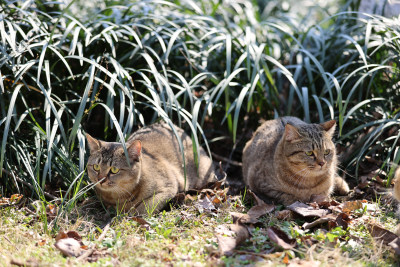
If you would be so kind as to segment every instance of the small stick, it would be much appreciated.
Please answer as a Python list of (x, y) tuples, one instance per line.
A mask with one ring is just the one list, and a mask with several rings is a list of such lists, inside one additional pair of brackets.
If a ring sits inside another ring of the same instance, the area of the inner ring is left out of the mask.
[(7, 236), (4, 236), (4, 237), (11, 245), (15, 247), (17, 251), (20, 251), (18, 247), (13, 243), (9, 240)]
[(233, 160), (227, 158), (214, 153), (215, 152), (211, 152), (212, 156), (218, 160), (226, 162), (232, 165), (238, 166), (242, 166), (242, 163), (237, 161)]
[[(13, 175), (15, 174), (4, 169), (2, 169), (2, 172), (15, 178), (15, 180), (30, 188), (31, 190), (35, 191), (35, 189), (32, 185), (18, 177), (19, 176)], [(48, 193), (43, 190), (43, 194), (47, 197), (53, 200), (55, 200), (58, 198)]]
[(247, 251), (234, 250), (232, 251), (238, 254), (246, 255), (246, 254), (248, 255), (257, 256), (261, 257), (265, 259), (270, 259), (272, 258), (270, 254), (274, 249), (267, 251), (268, 253), (266, 254), (258, 253)]

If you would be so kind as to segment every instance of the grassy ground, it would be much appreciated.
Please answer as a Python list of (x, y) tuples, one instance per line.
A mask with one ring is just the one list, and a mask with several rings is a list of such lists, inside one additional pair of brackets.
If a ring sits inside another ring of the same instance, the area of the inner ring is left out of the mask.
[[(316, 218), (307, 218), (288, 212), (283, 206), (276, 206), (275, 210), (263, 215), (251, 224), (247, 222), (243, 224), (251, 235), (224, 256), (220, 249), (219, 236), (237, 238), (225, 228), (233, 223), (232, 212), (244, 214), (256, 203), (249, 195), (225, 196), (226, 190), (209, 190), (197, 195), (187, 195), (181, 206), (155, 215), (147, 215), (140, 219), (123, 214), (114, 214), (103, 209), (98, 201), (93, 197), (79, 204), (66, 216), (55, 220), (53, 215), (58, 212), (55, 206), (47, 206), (46, 213), (37, 202), (28, 204), (22, 200), (14, 205), (3, 205), (0, 211), (0, 264), (6, 266), (13, 262), (21, 266), (109, 266), (113, 265), (126, 266), (241, 266), (245, 265), (300, 266), (391, 266), (397, 263), (394, 253), (389, 247), (373, 239), (367, 228), (371, 224), (381, 225), (385, 229), (393, 231), (398, 221), (395, 215), (395, 208), (390, 202), (390, 196), (386, 195), (379, 199), (379, 203), (372, 201), (363, 201), (363, 208), (347, 210), (348, 218), (348, 228), (328, 223), (318, 225), (310, 230), (303, 226), (305, 222), (313, 222)], [(82, 239), (82, 252), (92, 249), (91, 255), (82, 259), (74, 257), (65, 257), (55, 246), (57, 233), (65, 231), (76, 231)], [(285, 250), (270, 238), (268, 231), (272, 225), (296, 240), (295, 248)], [(201, 199), (209, 198), (216, 209), (209, 210)], [(340, 199), (337, 205), (345, 211), (346, 199)], [(331, 215), (338, 213), (332, 210)], [(35, 205), (40, 208), (31, 208)], [(283, 218), (289, 214), (289, 218)]]

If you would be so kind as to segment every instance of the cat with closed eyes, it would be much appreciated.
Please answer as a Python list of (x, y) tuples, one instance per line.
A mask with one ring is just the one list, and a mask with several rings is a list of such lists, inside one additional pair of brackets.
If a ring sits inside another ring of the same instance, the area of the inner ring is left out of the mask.
[(182, 192), (190, 188), (193, 189), (200, 188), (216, 179), (214, 173), (214, 166), (212, 161), (201, 147), (198, 148), (200, 153), (198, 166), (196, 166), (191, 138), (179, 127), (175, 127), (183, 144), (186, 167), (186, 188), (182, 156), (177, 138), (171, 129), (167, 124), (161, 123), (142, 128), (131, 135), (126, 142), (129, 165), (121, 143), (100, 141), (86, 134), (90, 152), (87, 166), (89, 179), (96, 184), (95, 189), (101, 199), (105, 204), (115, 206), (118, 210), (129, 211), (135, 214), (144, 214), (150, 212), (156, 212), (165, 207), (167, 201), (175, 196), (178, 192)]
[(263, 199), (288, 205), (296, 201), (309, 202), (314, 194), (329, 197), (334, 190), (340, 194), (345, 195), (350, 191), (346, 182), (337, 175), (337, 159), (335, 146), (332, 140), (336, 124), (334, 120), (319, 124), (310, 124), (294, 117), (283, 117), (277, 119), (264, 122), (254, 134), (251, 140), (247, 142), (243, 152), (243, 176), (245, 184), (253, 191)]

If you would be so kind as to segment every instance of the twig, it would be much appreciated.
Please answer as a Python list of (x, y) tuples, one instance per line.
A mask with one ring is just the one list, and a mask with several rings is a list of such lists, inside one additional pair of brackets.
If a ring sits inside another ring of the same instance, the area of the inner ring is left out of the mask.
[(268, 252), (264, 254), (260, 253), (257, 253), (248, 251), (234, 250), (232, 251), (235, 253), (245, 255), (247, 254), (248, 255), (256, 256), (261, 257), (265, 259), (270, 259), (272, 258), (270, 254), (274, 251), (274, 247), (273, 249), (266, 251)]
[(11, 259), (10, 264), (13, 265), (27, 267), (35, 267), (39, 266), (39, 264), (33, 260), (28, 260), (25, 262), (23, 262), (19, 260), (15, 259)]
[[(15, 174), (4, 169), (2, 169), (2, 172), (10, 176), (11, 176), (17, 181), (28, 187), (32, 190), (35, 191), (35, 189), (32, 185), (18, 177), (19, 176), (13, 175)], [(49, 193), (48, 193), (43, 190), (43, 194), (47, 197), (53, 200), (59, 199), (58, 198), (54, 196)]]
[(7, 236), (3, 236), (11, 245), (15, 247), (17, 251), (20, 251), (18, 247), (13, 243), (9, 240)]
[(211, 152), (212, 156), (218, 160), (220, 160), (228, 163), (232, 165), (239, 166), (241, 167), (242, 165), (242, 163), (234, 160), (229, 159), (225, 157), (219, 155), (213, 152)]
[[(92, 255), (95, 250), (94, 248), (90, 248), (77, 258), (79, 260), (84, 260), (90, 256)], [(110, 227), (110, 223), (108, 223), (103, 229), (102, 233), (101, 234), (97, 240), (99, 242), (101, 242), (105, 237)]]

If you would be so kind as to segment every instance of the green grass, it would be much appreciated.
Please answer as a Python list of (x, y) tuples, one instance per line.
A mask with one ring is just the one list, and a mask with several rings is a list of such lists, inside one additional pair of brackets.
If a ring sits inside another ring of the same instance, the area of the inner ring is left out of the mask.
[[(240, 198), (236, 198), (235, 206), (226, 204), (211, 214), (198, 212), (193, 206), (194, 202), (186, 201), (188, 205), (152, 216), (145, 216), (144, 218), (150, 225), (146, 228), (125, 214), (116, 217), (100, 208), (98, 201), (92, 198), (74, 208), (68, 216), (59, 222), (60, 229), (65, 232), (73, 230), (81, 234), (84, 245), (96, 250), (100, 255), (94, 263), (86, 262), (73, 257), (66, 258), (54, 247), (56, 234), (46, 230), (43, 219), (39, 218), (35, 212), (14, 207), (3, 207), (0, 211), (0, 240), (2, 244), (0, 251), (0, 263), (7, 266), (12, 259), (26, 263), (30, 260), (40, 265), (48, 265), (69, 266), (73, 265), (96, 266), (112, 265), (117, 263), (121, 266), (144, 266), (191, 265), (208, 266), (215, 265), (240, 266), (244, 264), (266, 264), (272, 266), (283, 265), (286, 255), (290, 261), (318, 261), (324, 266), (391, 266), (398, 261), (388, 247), (382, 245), (372, 239), (366, 228), (367, 222), (375, 222), (393, 231), (398, 220), (393, 217), (393, 208), (389, 204), (375, 212), (352, 212), (352, 221), (347, 229), (337, 227), (330, 230), (320, 226), (310, 230), (300, 229), (305, 219), (279, 220), (274, 213), (261, 217), (257, 225), (250, 229), (251, 237), (236, 248), (236, 252), (231, 256), (220, 255), (218, 251), (218, 241), (216, 235), (221, 225), (233, 223), (229, 212), (246, 212), (247, 208), (241, 204)], [(266, 233), (267, 226), (276, 226), (298, 241), (297, 249), (284, 251), (275, 246)], [(100, 241), (101, 228), (113, 218), (104, 238)], [(315, 239), (314, 245), (309, 246), (302, 239)]]

